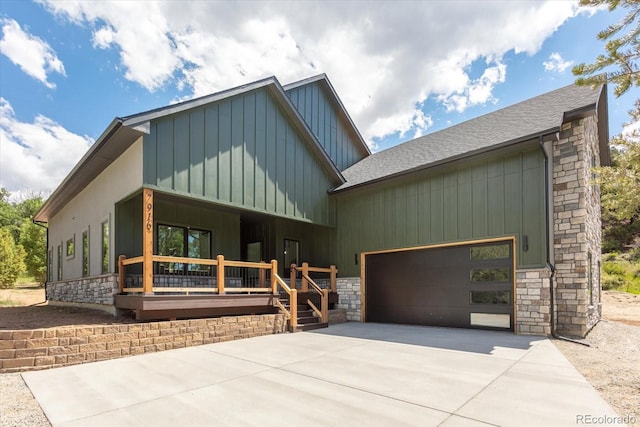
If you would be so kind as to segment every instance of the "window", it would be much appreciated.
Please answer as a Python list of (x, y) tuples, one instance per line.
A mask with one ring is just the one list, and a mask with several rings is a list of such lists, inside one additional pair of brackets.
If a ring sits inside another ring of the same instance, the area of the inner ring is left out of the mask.
[(101, 226), (102, 234), (101, 238), (102, 244), (102, 260), (101, 273), (104, 274), (109, 272), (109, 228), (109, 220), (103, 222)]
[[(159, 255), (178, 257), (184, 257), (206, 259), (211, 259), (211, 231), (199, 230), (181, 227), (162, 225), (158, 225), (157, 242)], [(159, 270), (160, 274), (184, 274), (205, 275), (210, 273), (210, 267), (197, 264), (189, 264), (170, 262), (159, 263)]]
[(508, 259), (510, 256), (510, 244), (501, 244), (499, 245), (482, 246), (476, 247), (472, 247), (470, 251), (470, 256), (471, 260), (479, 260), (502, 259)]
[(85, 277), (89, 275), (89, 241), (88, 230), (84, 230), (82, 234), (82, 276)]
[(75, 237), (71, 237), (73, 238), (68, 239), (65, 244), (66, 257), (69, 259), (69, 258), (73, 258), (75, 254)]
[(510, 273), (508, 268), (486, 268), (484, 269), (472, 269), (470, 272), (470, 280), (473, 282), (508, 282), (510, 279)]
[(54, 272), (53, 267), (53, 247), (50, 247), (48, 251), (47, 275), (49, 281), (53, 281), (53, 276)]
[(57, 246), (57, 280), (60, 281), (62, 280), (62, 244)]
[(509, 291), (471, 291), (470, 294), (471, 304), (509, 304), (511, 292)]

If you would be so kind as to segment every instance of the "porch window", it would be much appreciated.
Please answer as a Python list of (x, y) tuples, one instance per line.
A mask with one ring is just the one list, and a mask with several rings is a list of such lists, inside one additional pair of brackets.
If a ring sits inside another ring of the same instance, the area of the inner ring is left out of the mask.
[[(157, 239), (158, 245), (158, 254), (164, 256), (183, 257), (207, 259), (211, 259), (211, 231), (199, 230), (189, 228), (163, 225), (158, 225)], [(170, 262), (159, 263), (159, 274), (177, 274), (208, 275), (210, 271), (210, 267), (196, 264), (189, 264)]]

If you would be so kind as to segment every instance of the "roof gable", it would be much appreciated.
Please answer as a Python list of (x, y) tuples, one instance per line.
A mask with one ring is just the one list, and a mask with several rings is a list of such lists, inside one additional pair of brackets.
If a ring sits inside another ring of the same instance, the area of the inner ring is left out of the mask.
[(120, 118), (116, 117), (109, 126), (54, 191), (34, 217), (36, 221), (45, 222), (74, 197), (123, 153), (141, 136), (150, 132), (151, 121), (192, 109), (261, 88), (267, 88), (292, 124), (300, 133), (303, 139), (337, 185), (346, 181), (341, 173), (297, 110), (290, 101), (283, 88), (275, 77), (269, 77), (245, 85), (175, 104)]
[[(564, 121), (583, 115), (592, 114), (598, 110), (598, 103), (604, 101), (602, 109), (606, 110), (606, 87), (600, 87), (595, 90), (588, 87), (570, 85), (442, 130), (435, 132), (376, 153), (355, 164), (342, 173), (348, 181), (334, 191), (340, 191), (420, 170), (535, 138), (540, 135), (557, 132)], [(600, 135), (601, 140), (608, 139), (608, 135)]]
[(292, 103), (297, 109), (325, 150), (339, 169), (343, 170), (365, 157), (369, 156), (371, 152), (352, 120), (326, 75), (322, 74), (283, 86)]

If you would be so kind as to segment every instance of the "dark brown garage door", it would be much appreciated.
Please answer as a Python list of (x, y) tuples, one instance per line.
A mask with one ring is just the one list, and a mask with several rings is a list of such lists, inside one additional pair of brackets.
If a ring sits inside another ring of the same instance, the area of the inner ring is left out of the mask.
[(413, 324), (453, 327), (514, 330), (514, 295), (513, 240), (501, 241), (371, 254), (365, 254), (365, 321), (375, 322)]

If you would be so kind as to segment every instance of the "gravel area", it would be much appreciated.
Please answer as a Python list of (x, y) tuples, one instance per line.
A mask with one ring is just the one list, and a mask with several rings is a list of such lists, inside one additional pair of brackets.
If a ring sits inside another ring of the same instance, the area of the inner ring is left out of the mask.
[(51, 425), (29, 389), (24, 382), (20, 373), (11, 373), (9, 374), (0, 374), (0, 426), (5, 427), (47, 427)]
[(619, 416), (634, 419), (640, 424), (640, 326), (633, 326), (614, 321), (601, 320), (583, 341), (591, 347), (559, 340), (553, 340), (555, 344), (565, 356), (614, 409)]

